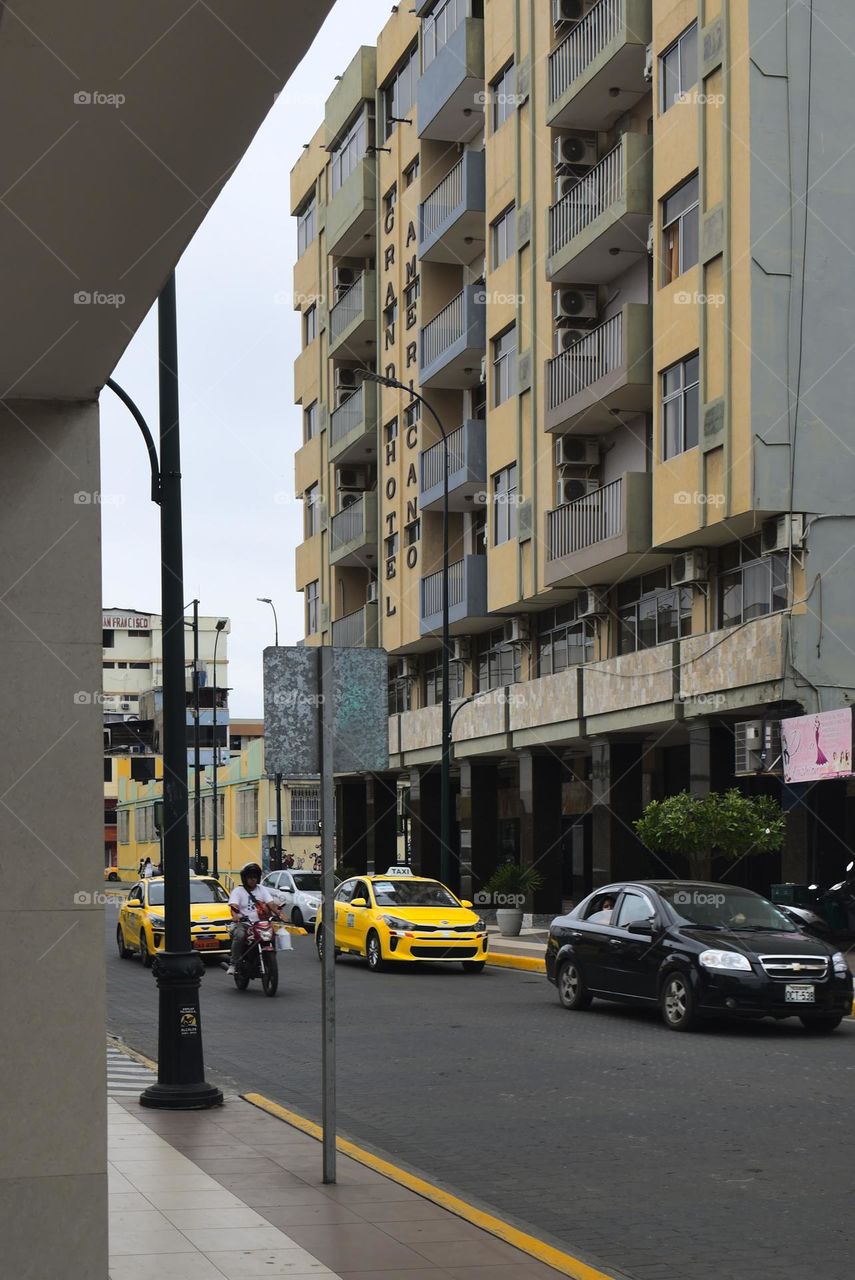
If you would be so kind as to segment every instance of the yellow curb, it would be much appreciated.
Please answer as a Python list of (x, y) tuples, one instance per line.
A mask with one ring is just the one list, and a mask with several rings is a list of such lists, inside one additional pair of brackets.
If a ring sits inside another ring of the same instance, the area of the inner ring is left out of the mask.
[[(338, 1138), (336, 1145), (338, 1151), (451, 1212), (574, 1280), (614, 1280), (605, 1273), (455, 1196), (449, 1192), (407, 1171), (343, 1138)], [(259, 1094), (244, 1094), (246, 1101), (320, 1141), (324, 1135), (321, 1126)]]
[(129, 1047), (123, 1042), (108, 1036), (108, 1041), (111, 1047), (116, 1049), (133, 1060), (138, 1062), (157, 1073), (158, 1070), (158, 1063), (145, 1055)]
[(531, 956), (492, 952), (488, 952), (486, 959), (488, 964), (495, 966), (532, 972), (545, 973), (545, 960)]

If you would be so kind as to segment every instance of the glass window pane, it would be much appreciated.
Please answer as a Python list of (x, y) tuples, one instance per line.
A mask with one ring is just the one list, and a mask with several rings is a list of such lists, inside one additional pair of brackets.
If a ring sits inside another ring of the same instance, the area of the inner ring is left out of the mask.
[(667, 111), (675, 102), (680, 92), (679, 65), (679, 49), (676, 47), (664, 54), (661, 60), (662, 64), (662, 111)]
[(677, 398), (666, 403), (664, 407), (664, 424), (663, 428), (664, 440), (664, 458), (669, 459), (682, 451), (681, 436), (681, 400)]
[(637, 638), (638, 648), (643, 649), (655, 646), (657, 642), (656, 627), (657, 603), (655, 599), (641, 600), (637, 607), (638, 627)]
[(769, 613), (771, 593), (771, 573), (768, 561), (762, 560), (744, 566), (742, 571), (743, 585), (743, 622)]
[(676, 591), (671, 590), (659, 594), (657, 598), (657, 642), (661, 643), (678, 638), (677, 595)]
[(724, 577), (721, 582), (721, 624), (724, 628), (742, 622), (742, 590), (741, 575), (737, 573)]
[(681, 253), (680, 270), (685, 271), (696, 265), (699, 259), (699, 211), (697, 206), (685, 214), (681, 222)]
[(681, 388), (682, 384), (683, 369), (682, 365), (678, 364), (663, 372), (663, 393), (666, 398), (672, 395)]
[(693, 23), (691, 27), (685, 32), (680, 42), (680, 75), (682, 92), (686, 91), (696, 84), (698, 75), (697, 37), (698, 33), (697, 23)]
[(695, 385), (686, 392), (685, 403), (684, 449), (689, 449), (697, 446), (699, 435), (699, 387)]

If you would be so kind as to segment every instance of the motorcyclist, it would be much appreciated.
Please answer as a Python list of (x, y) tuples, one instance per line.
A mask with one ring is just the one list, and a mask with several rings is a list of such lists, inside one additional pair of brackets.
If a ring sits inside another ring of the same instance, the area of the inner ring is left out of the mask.
[(260, 883), (262, 871), (258, 863), (250, 861), (241, 868), (240, 875), (241, 883), (232, 890), (229, 899), (232, 918), (235, 923), (232, 937), (231, 956), (227, 972), (232, 976), (247, 944), (248, 927), (262, 918), (280, 914), (268, 889)]

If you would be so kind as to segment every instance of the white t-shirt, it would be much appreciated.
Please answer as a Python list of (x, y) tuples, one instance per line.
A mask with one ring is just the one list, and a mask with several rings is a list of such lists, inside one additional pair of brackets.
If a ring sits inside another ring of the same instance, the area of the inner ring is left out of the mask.
[[(229, 904), (238, 909), (240, 915), (246, 917), (252, 922), (257, 922), (259, 918), (257, 910), (244, 886), (240, 884), (233, 889), (229, 898)], [(266, 887), (259, 885), (253, 891), (253, 897), (256, 903), (262, 902), (267, 903), (273, 902), (273, 897)]]

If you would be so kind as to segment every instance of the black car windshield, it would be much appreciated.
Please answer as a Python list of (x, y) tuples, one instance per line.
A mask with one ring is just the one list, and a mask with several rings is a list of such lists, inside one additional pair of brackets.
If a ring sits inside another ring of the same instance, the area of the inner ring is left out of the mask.
[(689, 884), (659, 887), (657, 891), (667, 901), (683, 922), (706, 927), (742, 930), (772, 930), (786, 932), (798, 932), (790, 919), (768, 900), (745, 889), (721, 885), (693, 886)]
[[(223, 903), (228, 902), (228, 896), (220, 885), (213, 881), (190, 878), (190, 904), (200, 904)], [(164, 885), (162, 881), (149, 886), (149, 895), (148, 900), (150, 906), (164, 906)]]
[(320, 874), (315, 872), (294, 872), (292, 875), (296, 888), (302, 891), (320, 891), (322, 886)]
[(374, 880), (373, 891), (378, 906), (459, 908), (460, 904), (439, 882), (412, 880), (403, 877), (393, 880)]

